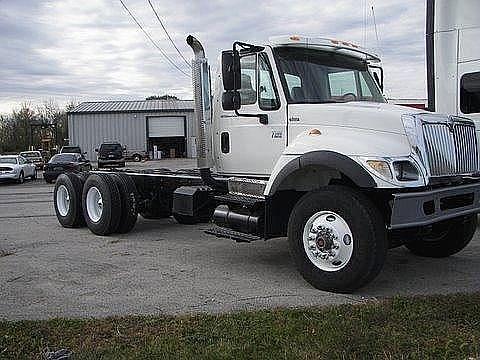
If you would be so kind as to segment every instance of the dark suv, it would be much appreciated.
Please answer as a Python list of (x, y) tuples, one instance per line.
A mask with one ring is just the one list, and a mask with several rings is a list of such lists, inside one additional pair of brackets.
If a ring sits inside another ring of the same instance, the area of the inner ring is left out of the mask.
[(106, 167), (110, 166), (115, 167), (125, 167), (125, 163), (124, 150), (125, 150), (120, 143), (116, 142), (105, 142), (107, 143), (102, 143), (99, 149), (95, 149), (98, 153), (98, 168)]

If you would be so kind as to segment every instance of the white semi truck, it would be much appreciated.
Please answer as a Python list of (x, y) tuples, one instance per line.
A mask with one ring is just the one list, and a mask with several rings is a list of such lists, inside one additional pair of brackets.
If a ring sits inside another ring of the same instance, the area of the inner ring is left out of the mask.
[(382, 268), (388, 249), (404, 245), (415, 254), (431, 257), (445, 257), (459, 252), (470, 242), (476, 229), (480, 200), (479, 162), (474, 123), (467, 118), (419, 111), (386, 103), (382, 93), (382, 76), (373, 76), (373, 71), (381, 73), (378, 56), (349, 42), (293, 35), (273, 38), (264, 46), (235, 42), (230, 50), (222, 51), (219, 69), (211, 79), (209, 66), (201, 43), (191, 35), (186, 40), (194, 51), (193, 78), (197, 132), (198, 170), (93, 171), (89, 173), (61, 175), (55, 184), (54, 199), (55, 209), (59, 222), (66, 227), (88, 226), (93, 233), (100, 235), (129, 232), (135, 224), (138, 213), (147, 218), (173, 217), (181, 224), (213, 222), (209, 234), (242, 242), (250, 242), (287, 236), (292, 256), (301, 275), (316, 288), (335, 292), (352, 292), (372, 280)]

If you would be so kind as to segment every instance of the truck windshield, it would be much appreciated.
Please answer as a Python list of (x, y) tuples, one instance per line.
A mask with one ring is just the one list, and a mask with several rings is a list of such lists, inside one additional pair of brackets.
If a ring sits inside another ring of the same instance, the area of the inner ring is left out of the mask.
[(288, 47), (277, 47), (274, 51), (283, 87), (289, 103), (331, 103), (355, 101), (366, 101), (383, 103), (385, 101), (369, 71), (365, 61), (353, 57), (331, 52), (308, 48)]

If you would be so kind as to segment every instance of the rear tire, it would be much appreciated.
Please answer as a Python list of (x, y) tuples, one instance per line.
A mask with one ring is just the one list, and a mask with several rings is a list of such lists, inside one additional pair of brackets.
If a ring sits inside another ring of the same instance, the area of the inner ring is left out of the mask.
[(421, 236), (404, 245), (412, 252), (417, 255), (425, 257), (440, 258), (451, 256), (461, 251), (469, 244), (472, 239), (477, 227), (477, 215), (475, 214), (449, 220), (433, 225), (432, 234), (428, 236)]
[(98, 174), (91, 174), (86, 181), (83, 188), (82, 199), (82, 205), (84, 217), (87, 225), (94, 234), (103, 236), (111, 234), (117, 230), (121, 218), (122, 206), (119, 190), (113, 179), (108, 174), (100, 173)]
[(127, 233), (133, 229), (137, 220), (138, 214), (137, 207), (138, 195), (136, 187), (134, 182), (128, 175), (121, 173), (114, 173), (116, 174), (111, 174), (111, 176), (115, 182), (119, 190), (122, 206), (120, 220), (120, 222), (116, 231), (118, 233)]
[(329, 186), (320, 190), (307, 193), (297, 202), (290, 216), (288, 227), (288, 237), (291, 253), (299, 271), (306, 281), (315, 287), (322, 290), (346, 293), (352, 292), (370, 282), (380, 271), (386, 258), (387, 246), (385, 223), (380, 213), (373, 203), (361, 193), (352, 189), (340, 186)]
[(60, 174), (57, 179), (54, 190), (54, 206), (56, 215), (58, 220), (63, 227), (71, 228), (78, 227), (85, 225), (85, 221), (83, 215), (81, 202), (82, 196), (83, 181), (75, 174), (71, 173)]
[(142, 157), (138, 154), (134, 154), (132, 158), (134, 162), (140, 162), (142, 159)]

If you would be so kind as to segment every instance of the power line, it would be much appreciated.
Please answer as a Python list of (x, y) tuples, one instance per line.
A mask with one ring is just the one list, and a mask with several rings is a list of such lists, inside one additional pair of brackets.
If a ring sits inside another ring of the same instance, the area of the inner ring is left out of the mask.
[(150, 35), (143, 27), (138, 21), (132, 13), (125, 4), (123, 0), (119, 0), (122, 5), (127, 12), (137, 25), (143, 32), (145, 35), (149, 40), (160, 52), (167, 60), (168, 62), (180, 72), (184, 75), (188, 77), (192, 76), (185, 72), (173, 62), (170, 58), (163, 50), (153, 39)]
[(188, 61), (183, 55), (180, 51), (171, 37), (168, 32), (162, 21), (159, 16), (152, 3), (150, 0), (147, 0), (151, 8), (162, 27), (165, 33), (177, 52), (187, 65), (187, 66), (191, 67), (191, 65)]

